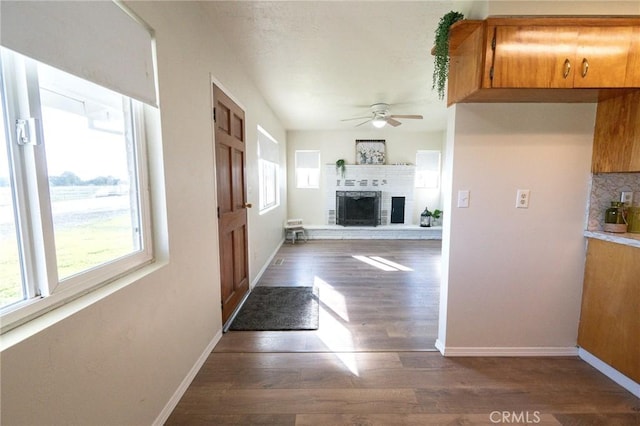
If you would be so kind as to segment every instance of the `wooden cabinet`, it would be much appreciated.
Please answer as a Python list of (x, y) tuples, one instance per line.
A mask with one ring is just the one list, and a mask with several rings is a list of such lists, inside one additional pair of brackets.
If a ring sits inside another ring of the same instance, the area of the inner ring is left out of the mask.
[(598, 103), (594, 136), (592, 164), (592, 172), (596, 173), (613, 172), (640, 172), (640, 89), (631, 91), (622, 91), (603, 96)]
[(629, 26), (597, 27), (518, 26), (499, 25), (488, 28), (489, 34), (493, 31), (495, 49), (493, 57), (493, 74), (490, 78), (491, 88), (572, 88), (576, 87), (593, 88), (640, 87), (640, 72), (627, 72), (628, 66), (635, 62), (634, 44), (632, 36), (640, 37), (634, 34), (634, 28)]
[(598, 358), (633, 380), (640, 383), (640, 318), (640, 248), (594, 239), (589, 239), (585, 272), (581, 316), (579, 328), (578, 345)]
[(640, 18), (490, 18), (484, 21), (460, 21), (452, 26), (450, 32), (450, 63), (448, 103), (467, 102), (597, 102), (600, 89), (640, 87)]

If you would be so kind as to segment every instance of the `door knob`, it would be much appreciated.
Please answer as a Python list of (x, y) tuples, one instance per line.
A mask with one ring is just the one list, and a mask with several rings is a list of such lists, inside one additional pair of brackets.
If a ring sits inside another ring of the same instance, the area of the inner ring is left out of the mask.
[(244, 203), (243, 206), (245, 208), (252, 208), (252, 204), (250, 203)]

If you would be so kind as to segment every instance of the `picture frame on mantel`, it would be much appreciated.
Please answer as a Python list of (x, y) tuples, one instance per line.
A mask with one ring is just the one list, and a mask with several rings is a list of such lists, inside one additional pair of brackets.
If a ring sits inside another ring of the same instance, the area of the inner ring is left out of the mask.
[(356, 165), (385, 165), (385, 155), (386, 157), (385, 149), (386, 145), (384, 140), (356, 140)]

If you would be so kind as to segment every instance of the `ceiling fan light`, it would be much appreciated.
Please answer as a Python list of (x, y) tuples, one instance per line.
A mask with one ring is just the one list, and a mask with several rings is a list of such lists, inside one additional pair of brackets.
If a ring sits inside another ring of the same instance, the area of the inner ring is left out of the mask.
[(373, 126), (377, 128), (383, 128), (386, 124), (387, 123), (385, 119), (383, 118), (376, 118), (372, 120), (372, 122)]

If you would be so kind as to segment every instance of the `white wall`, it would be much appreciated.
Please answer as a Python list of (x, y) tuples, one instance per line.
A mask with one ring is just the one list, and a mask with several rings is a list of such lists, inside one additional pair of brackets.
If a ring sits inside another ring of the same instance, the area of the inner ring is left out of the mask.
[[(319, 189), (296, 189), (295, 184), (295, 150), (321, 150), (321, 164), (335, 164), (336, 160), (343, 159), (349, 164), (355, 164), (355, 139), (384, 139), (386, 143), (386, 164), (403, 163), (415, 164), (416, 150), (442, 150), (444, 136), (444, 132), (404, 132), (391, 129), (384, 129), (375, 131), (287, 131), (288, 172), (288, 195), (289, 199), (288, 212), (289, 217), (302, 218), (307, 224), (320, 225), (326, 224), (325, 187), (324, 169), (322, 172)], [(441, 208), (441, 190), (417, 188), (415, 192), (415, 199), (413, 217), (416, 224), (421, 211), (428, 205), (430, 209)]]
[[(447, 155), (454, 160), (448, 164), (451, 190), (444, 207), (451, 212), (444, 228), (445, 271), (443, 275), (441, 323), (439, 342), (449, 354), (498, 353), (504, 348), (522, 353), (534, 348), (532, 353), (543, 353), (547, 347), (570, 350), (576, 346), (585, 253), (584, 218), (588, 192), (595, 108), (595, 104), (519, 104), (516, 109), (512, 104), (457, 104), (452, 114), (451, 136), (447, 144)], [(516, 192), (518, 188), (531, 190), (529, 209), (516, 209)], [(470, 190), (470, 208), (456, 208), (457, 190)]]
[(537, 1), (535, 0), (493, 0), (488, 2), (488, 15), (542, 15), (546, 14), (575, 16), (582, 15), (629, 15), (640, 14), (640, 3), (636, 0), (627, 1), (605, 0), (586, 0), (588, 1), (574, 0)]
[[(247, 158), (249, 200), (257, 205), (256, 127), (258, 123), (281, 142), (283, 165), (286, 146), (286, 133), (225, 46), (224, 40), (211, 26), (198, 3), (133, 2), (129, 5), (156, 30), (166, 194), (168, 235), (161, 235), (160, 240), (168, 244), (169, 260), (164, 266), (107, 297), (29, 337), (2, 352), (2, 399), (1, 424), (150, 424), (155, 420), (206, 348), (221, 335), (221, 326), (214, 158), (212, 144), (210, 73), (246, 108)], [(251, 277), (253, 278), (281, 241), (285, 205), (261, 217), (256, 210), (251, 210), (249, 220)], [(15, 337), (29, 327), (21, 327), (9, 333)]]

